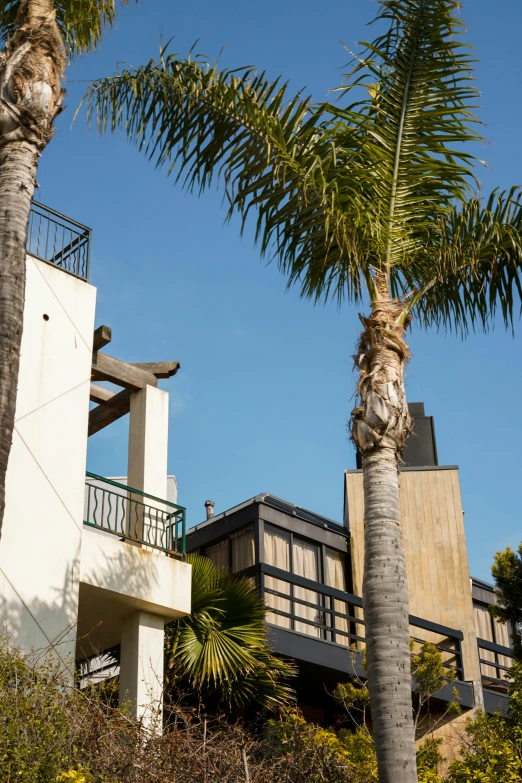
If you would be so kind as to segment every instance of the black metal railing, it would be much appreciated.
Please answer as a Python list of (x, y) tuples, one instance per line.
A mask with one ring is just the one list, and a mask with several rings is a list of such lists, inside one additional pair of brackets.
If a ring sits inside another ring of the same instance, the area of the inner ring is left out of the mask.
[[(362, 598), (260, 562), (242, 572), (244, 576), (254, 578), (264, 597), (268, 609), (267, 622), (308, 636), (356, 650), (362, 650), (365, 645), (364, 619)], [(464, 680), (462, 649), (463, 632), (415, 616), (409, 615), (410, 633), (413, 643), (413, 652), (417, 652), (426, 641), (433, 643), (441, 653), (444, 666), (453, 672), (456, 680)]]
[(127, 540), (171, 554), (182, 556), (186, 554), (186, 515), (185, 508), (93, 473), (88, 472), (86, 480), (84, 524), (118, 536), (123, 540)]
[(33, 201), (30, 214), (27, 239), (27, 252), (31, 255), (56, 266), (87, 281), (89, 272), (91, 229), (56, 211), (38, 202)]
[(514, 662), (513, 652), (512, 648), (507, 647), (479, 638), (478, 637), (477, 642), (479, 650), (479, 657), (483, 687), (496, 691), (507, 693), (510, 682), (508, 672)]

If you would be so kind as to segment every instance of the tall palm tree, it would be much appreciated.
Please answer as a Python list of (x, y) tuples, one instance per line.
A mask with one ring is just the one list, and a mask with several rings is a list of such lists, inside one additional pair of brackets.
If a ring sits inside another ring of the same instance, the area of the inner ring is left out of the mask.
[(295, 673), (292, 665), (273, 655), (270, 651), (265, 624), (266, 608), (251, 582), (216, 568), (208, 558), (188, 554), (187, 561), (192, 564), (192, 601), (191, 614), (173, 622), (168, 627), (166, 638), (168, 680), (178, 683), (186, 682), (203, 695), (216, 695), (227, 704), (241, 706), (253, 701), (269, 709), (286, 705), (292, 698), (292, 691), (284, 682)]
[(182, 59), (163, 50), (159, 60), (93, 83), (88, 92), (88, 117), (96, 116), (100, 132), (121, 130), (158, 165), (165, 165), (188, 189), (205, 190), (216, 177), (222, 182), (231, 214), (238, 212), (244, 223), (252, 213), (256, 215), (256, 238), (262, 251), (276, 258), (290, 285), (297, 282), (303, 295), (313, 299), (344, 298), (367, 307), (356, 352), (359, 403), (352, 412), (350, 430), (362, 457), (365, 507), (365, 564), (363, 590), (372, 717), (381, 783), (411, 783), (416, 780), (409, 655), (408, 601), (398, 497), (401, 450), (412, 427), (403, 383), (408, 356), (407, 330), (411, 323), (466, 330), (488, 327), (498, 306), (506, 324), (512, 323), (514, 300), (522, 295), (522, 201), (520, 189), (493, 193), (485, 202), (478, 197), (474, 156), (465, 150), (465, 144), (481, 141), (474, 109), (478, 96), (472, 77), (474, 58), (469, 47), (459, 39), (464, 24), (457, 18), (458, 0), (380, 0), (377, 19), (383, 32), (356, 57), (335, 104), (315, 104), (300, 95), (288, 97), (288, 86), (250, 68), (220, 70), (201, 57)]
[(67, 62), (76, 55), (96, 48), (100, 44), (104, 27), (113, 23), (115, 18), (115, 0), (0, 0), (0, 300), (0, 533), (3, 520), (5, 501), (5, 478), (13, 434), (22, 332), (25, 288), (25, 263), (27, 231), (39, 157), (53, 136), (53, 121), (63, 107), (64, 90), (62, 84)]

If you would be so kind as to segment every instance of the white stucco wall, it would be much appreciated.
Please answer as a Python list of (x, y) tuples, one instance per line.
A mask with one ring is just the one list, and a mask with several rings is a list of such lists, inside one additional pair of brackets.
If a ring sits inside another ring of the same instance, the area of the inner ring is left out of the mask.
[(79, 559), (82, 529), (92, 348), (96, 288), (57, 268), (28, 256), (26, 294), (15, 429), (7, 476), (5, 517), (0, 544), (0, 610), (1, 632), (9, 634), (13, 642), (26, 648), (46, 648), (53, 644), (62, 658), (74, 654), (79, 582)]

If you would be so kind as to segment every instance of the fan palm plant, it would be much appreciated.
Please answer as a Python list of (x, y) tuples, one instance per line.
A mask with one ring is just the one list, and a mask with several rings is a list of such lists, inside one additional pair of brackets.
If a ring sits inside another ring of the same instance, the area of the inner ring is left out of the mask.
[(95, 48), (100, 44), (104, 27), (112, 24), (115, 18), (115, 0), (0, 0), (0, 315), (0, 533), (2, 525), (5, 501), (5, 478), (13, 434), (18, 378), (25, 289), (25, 262), (27, 231), (39, 157), (53, 136), (53, 121), (63, 107), (64, 90), (62, 84), (68, 59)]
[(198, 692), (207, 695), (215, 694), (228, 705), (242, 706), (253, 701), (269, 709), (287, 704), (292, 697), (292, 690), (283, 682), (295, 673), (292, 665), (276, 657), (270, 652), (264, 620), (266, 611), (262, 600), (251, 582), (216, 568), (209, 559), (196, 555), (189, 555), (187, 559), (192, 565), (192, 605), (191, 614), (173, 622), (169, 627), (166, 635), (168, 679), (172, 682), (187, 682)]
[(363, 42), (334, 104), (315, 104), (301, 95), (289, 96), (287, 85), (249, 67), (223, 71), (200, 56), (182, 59), (163, 50), (159, 60), (93, 83), (88, 92), (88, 118), (96, 117), (100, 132), (122, 130), (157, 165), (166, 165), (187, 189), (205, 190), (216, 177), (222, 182), (231, 215), (238, 212), (243, 224), (255, 214), (256, 237), (262, 252), (276, 259), (291, 284), (299, 284), (302, 294), (315, 300), (346, 299), (367, 308), (355, 357), (358, 374), (358, 399), (349, 428), (362, 457), (365, 509), (365, 562), (363, 590), (372, 717), (381, 783), (410, 783), (416, 779), (409, 653), (408, 599), (398, 498), (400, 453), (411, 429), (403, 378), (408, 358), (407, 329), (413, 323), (454, 329), (464, 334), (474, 328), (488, 328), (498, 307), (506, 324), (512, 324), (515, 302), (521, 298), (522, 202), (520, 189), (494, 193), (484, 201), (479, 196), (475, 159), (465, 144), (481, 141), (474, 110), (478, 97), (472, 78), (474, 58), (471, 49), (459, 37), (463, 29), (457, 0), (380, 0), (377, 18), (382, 33), (371, 43)]

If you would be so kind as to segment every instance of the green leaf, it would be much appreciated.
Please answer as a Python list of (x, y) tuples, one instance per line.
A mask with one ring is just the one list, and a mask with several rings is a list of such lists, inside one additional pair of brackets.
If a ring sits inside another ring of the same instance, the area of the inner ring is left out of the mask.
[[(53, 4), (56, 14), (56, 19), (62, 35), (68, 54), (72, 57), (99, 48), (102, 40), (104, 29), (113, 26), (116, 19), (118, 8), (128, 4), (129, 0), (54, 0)], [(0, 45), (5, 45), (6, 40), (12, 36), (16, 27), (16, 18), (21, 5), (21, 0), (0, 0)]]

